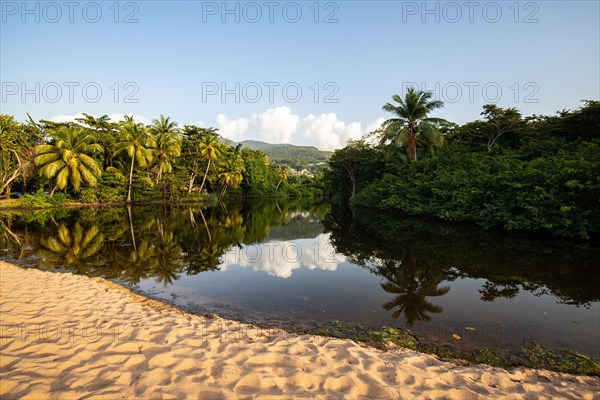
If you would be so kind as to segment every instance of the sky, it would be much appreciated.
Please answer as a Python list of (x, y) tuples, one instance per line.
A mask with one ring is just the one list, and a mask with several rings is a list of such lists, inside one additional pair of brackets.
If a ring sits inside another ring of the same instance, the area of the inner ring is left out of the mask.
[(381, 109), (395, 93), (402, 96), (410, 85), (430, 92), (446, 105), (431, 115), (459, 123), (477, 120), (485, 103), (518, 108), (524, 115), (547, 114), (580, 107), (582, 99), (600, 100), (600, 1), (588, 1), (222, 1), (0, 1), (0, 112), (24, 121), (28, 112), (34, 119), (71, 120), (81, 112), (118, 119), (127, 114), (146, 124), (163, 114), (180, 123), (219, 128), (220, 135), (236, 141), (247, 139), (315, 146), (325, 150), (334, 150), (378, 127), (383, 120), (392, 116)]

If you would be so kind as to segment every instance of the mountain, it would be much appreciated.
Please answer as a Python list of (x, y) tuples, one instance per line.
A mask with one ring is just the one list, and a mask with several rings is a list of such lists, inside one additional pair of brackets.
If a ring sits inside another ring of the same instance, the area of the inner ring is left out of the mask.
[[(306, 169), (315, 172), (321, 169), (333, 152), (319, 150), (318, 148), (311, 146), (300, 146), (289, 144), (272, 144), (260, 141), (252, 140), (245, 140), (240, 142), (242, 146), (254, 150), (259, 150), (265, 153), (273, 163), (287, 165), (297, 170)], [(229, 141), (234, 145), (238, 143)]]

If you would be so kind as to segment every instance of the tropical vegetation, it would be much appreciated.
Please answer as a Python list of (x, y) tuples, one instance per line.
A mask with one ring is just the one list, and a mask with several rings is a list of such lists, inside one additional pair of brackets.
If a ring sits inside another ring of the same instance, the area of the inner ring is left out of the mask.
[[(25, 194), (23, 205), (34, 207), (50, 207), (63, 204), (66, 196), (72, 201), (87, 202), (128, 202), (158, 200), (196, 200), (207, 194), (222, 200), (225, 196), (244, 197), (276, 197), (319, 196), (323, 190), (319, 179), (309, 174), (291, 176), (290, 166), (274, 163), (260, 150), (243, 149), (241, 144), (234, 145), (219, 135), (217, 129), (188, 125), (181, 127), (169, 117), (161, 115), (146, 126), (128, 115), (120, 122), (111, 121), (107, 115), (96, 117), (85, 113), (73, 122), (35, 121), (31, 118), (24, 124), (7, 115), (0, 115), (0, 176), (2, 180), (0, 195), (5, 198)], [(59, 192), (63, 195), (58, 202), (53, 199)]]
[(483, 107), (482, 119), (459, 125), (428, 117), (429, 111), (442, 106), (424, 94), (410, 90), (404, 99), (394, 96), (397, 106), (388, 103), (383, 107), (397, 116), (384, 122), (380, 128), (359, 141), (353, 141), (332, 155), (324, 178), (330, 193), (343, 203), (350, 203), (353, 207), (381, 209), (407, 214), (426, 215), (452, 221), (473, 222), (486, 229), (495, 228), (507, 230), (545, 232), (557, 236), (587, 239), (600, 231), (600, 101), (585, 101), (582, 107), (573, 111), (564, 110), (553, 116), (536, 115), (524, 118), (518, 110), (489, 104)]

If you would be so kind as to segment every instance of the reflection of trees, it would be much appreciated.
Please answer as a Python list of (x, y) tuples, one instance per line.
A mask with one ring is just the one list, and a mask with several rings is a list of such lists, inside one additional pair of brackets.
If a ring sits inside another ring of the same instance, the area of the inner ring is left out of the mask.
[(576, 243), (563, 240), (484, 231), (476, 227), (415, 218), (382, 212), (357, 209), (353, 220), (351, 211), (342, 207), (334, 207), (324, 221), (325, 228), (331, 232), (331, 242), (338, 252), (344, 254), (353, 262), (377, 273), (377, 263), (372, 260), (404, 260), (410, 256), (440, 269), (448, 282), (459, 278), (484, 279), (490, 283), (481, 289), (482, 299), (487, 300), (516, 295), (514, 288), (538, 295), (548, 294), (556, 297), (559, 303), (588, 306), (593, 302), (600, 300), (600, 276), (597, 272), (597, 261), (600, 257), (600, 247), (595, 243)]
[(148, 275), (150, 270), (154, 267), (155, 255), (155, 249), (149, 241), (145, 239), (141, 239), (139, 244), (134, 247), (130, 247), (130, 250), (128, 254), (123, 251), (123, 256), (120, 261), (124, 268), (124, 276), (129, 283), (133, 284), (137, 284), (140, 280), (145, 279)]
[(481, 300), (488, 302), (491, 302), (500, 297), (506, 298), (508, 299), (513, 298), (517, 295), (519, 291), (519, 287), (515, 284), (500, 284), (487, 281), (479, 291), (481, 295)]
[[(120, 278), (135, 285), (146, 278), (153, 278), (166, 285), (173, 283), (182, 273), (193, 274), (218, 269), (223, 255), (231, 248), (246, 243), (256, 243), (264, 240), (271, 227), (284, 225), (297, 216), (297, 225), (302, 223), (302, 211), (310, 210), (323, 216), (330, 206), (311, 207), (294, 200), (279, 200), (277, 204), (273, 201), (255, 201), (251, 203), (237, 203), (207, 207), (203, 205), (134, 206), (120, 207), (46, 210), (42, 213), (34, 212), (0, 214), (0, 242), (8, 258), (22, 258), (49, 267), (67, 264), (78, 271), (110, 278)], [(47, 261), (39, 261), (38, 254), (43, 256)], [(295, 231), (290, 228), (289, 232), (292, 236)]]
[(55, 235), (48, 236), (40, 238), (40, 242), (44, 248), (39, 250), (42, 256), (50, 261), (55, 265), (62, 262), (68, 266), (76, 265), (80, 268), (82, 261), (98, 253), (102, 247), (104, 236), (99, 230), (98, 225), (93, 225), (85, 230), (77, 221), (70, 229), (63, 223), (58, 225)]
[(397, 318), (403, 314), (409, 326), (412, 326), (415, 321), (430, 321), (430, 313), (441, 313), (442, 307), (430, 303), (426, 298), (442, 296), (449, 292), (450, 287), (438, 287), (439, 283), (443, 280), (444, 276), (433, 268), (427, 266), (422, 268), (417, 268), (416, 258), (408, 258), (406, 263), (400, 262), (388, 263), (385, 267), (380, 270), (380, 274), (388, 280), (380, 285), (386, 292), (397, 294), (395, 298), (382, 306), (388, 311), (399, 308), (393, 312), (392, 317)]
[(165, 230), (162, 222), (157, 222), (157, 227), (158, 237), (154, 246), (154, 250), (156, 261), (151, 269), (151, 273), (155, 278), (157, 282), (162, 282), (165, 287), (170, 284), (179, 277), (178, 272), (180, 272), (183, 266), (183, 262), (181, 254), (183, 249), (175, 242), (173, 232)]

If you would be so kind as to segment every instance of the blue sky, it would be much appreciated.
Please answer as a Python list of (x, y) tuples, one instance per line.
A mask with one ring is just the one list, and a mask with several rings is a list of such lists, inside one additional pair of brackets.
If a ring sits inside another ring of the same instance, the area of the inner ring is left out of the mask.
[(394, 93), (400, 94), (414, 82), (447, 104), (434, 115), (461, 123), (479, 118), (482, 104), (495, 103), (503, 107), (516, 107), (526, 114), (552, 114), (559, 110), (578, 108), (582, 99), (600, 99), (600, 6), (598, 1), (512, 1), (484, 2), (338, 1), (257, 2), (149, 1), (121, 2), (111, 1), (31, 2), (0, 1), (0, 48), (1, 112), (24, 120), (28, 111), (35, 119), (69, 119), (81, 112), (112, 115), (133, 114), (145, 123), (161, 114), (170, 116), (182, 125), (194, 123), (218, 127), (223, 135), (235, 140), (250, 139), (313, 145), (326, 149), (338, 148), (378, 125), (387, 114), (380, 109)]

